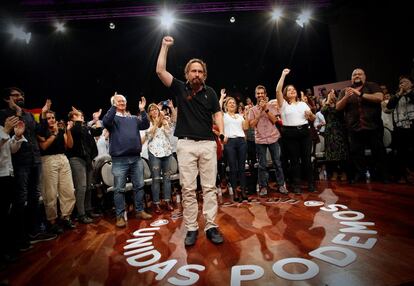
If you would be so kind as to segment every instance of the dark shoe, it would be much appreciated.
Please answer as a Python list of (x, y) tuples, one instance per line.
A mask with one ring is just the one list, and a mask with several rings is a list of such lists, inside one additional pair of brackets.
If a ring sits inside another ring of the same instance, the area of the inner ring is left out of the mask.
[(49, 228), (49, 232), (57, 235), (61, 234), (65, 231), (56, 223), (55, 224), (51, 224)]
[(242, 202), (242, 200), (239, 196), (237, 197), (233, 197), (233, 201), (237, 203)]
[(173, 206), (172, 206), (171, 202), (167, 201), (166, 204), (166, 209), (171, 212), (172, 211), (174, 210)]
[(23, 242), (18, 246), (18, 250), (22, 252), (25, 252), (33, 248), (33, 247), (30, 242), (26, 241), (24, 242)]
[(93, 223), (93, 219), (87, 216), (88, 215), (82, 215), (84, 216), (80, 216), (78, 219), (79, 222), (84, 224), (88, 224)]
[(293, 193), (296, 194), (302, 194), (302, 191), (300, 187), (294, 187), (293, 189)]
[(18, 255), (14, 252), (10, 252), (12, 253), (7, 253), (3, 255), (3, 260), (6, 264), (10, 264), (15, 263), (18, 259)]
[(162, 208), (161, 210), (160, 204), (154, 204), (153, 208), (155, 213), (157, 214), (161, 214), (162, 212)]
[(39, 242), (48, 241), (52, 240), (57, 238), (57, 235), (53, 233), (42, 232), (34, 235), (29, 235), (29, 239), (31, 244), (34, 244)]
[(64, 228), (69, 229), (74, 229), (76, 228), (75, 223), (74, 225), (72, 221), (69, 217), (67, 218), (62, 219), (62, 224)]
[(187, 231), (187, 232), (184, 243), (185, 243), (185, 246), (190, 246), (194, 245), (197, 239), (198, 234), (198, 230), (194, 230), (196, 231)]
[(224, 240), (222, 235), (221, 235), (216, 227), (214, 227), (207, 230), (206, 233), (207, 238), (215, 244), (219, 244), (223, 243)]
[(92, 211), (90, 212), (86, 212), (86, 216), (90, 218), (97, 218), (102, 216), (104, 215), (100, 212)]
[(246, 201), (248, 202), (252, 201), (248, 198), (247, 192), (247, 189), (243, 188), (241, 190), (241, 197), (242, 201)]
[(366, 181), (366, 175), (364, 174), (357, 173), (354, 177), (353, 181), (356, 183), (365, 183)]

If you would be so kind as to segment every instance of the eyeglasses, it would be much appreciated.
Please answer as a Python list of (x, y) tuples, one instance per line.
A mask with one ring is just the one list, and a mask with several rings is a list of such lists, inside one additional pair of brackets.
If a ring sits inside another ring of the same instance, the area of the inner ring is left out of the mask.
[(11, 93), (10, 96), (16, 97), (20, 96), (24, 97), (24, 93)]

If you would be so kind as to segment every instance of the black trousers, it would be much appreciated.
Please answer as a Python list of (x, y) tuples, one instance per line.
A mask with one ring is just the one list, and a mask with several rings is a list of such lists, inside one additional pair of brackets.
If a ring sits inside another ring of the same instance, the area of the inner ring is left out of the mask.
[(14, 250), (15, 246), (10, 244), (14, 244), (15, 239), (14, 238), (14, 234), (12, 230), (13, 222), (11, 221), (11, 217), (10, 213), (12, 200), (15, 194), (16, 190), (15, 191), (16, 186), (15, 182), (14, 177), (9, 176), (0, 177), (0, 185), (2, 189), (2, 195), (0, 201), (0, 224), (4, 232), (0, 237), (0, 255), (4, 255), (10, 250)]
[(309, 126), (305, 125), (306, 126), (292, 127), (282, 127), (282, 132), (284, 148), (283, 151), (287, 152), (281, 156), (286, 156), (290, 164), (290, 172), (292, 185), (295, 187), (299, 187), (301, 179), (301, 170), (303, 170), (305, 174), (304, 174), (309, 186), (314, 185), (313, 170), (311, 162), (311, 155), (312, 143), (310, 131)]
[(367, 148), (371, 150), (371, 154), (373, 159), (373, 166), (376, 170), (378, 179), (383, 180), (388, 180), (388, 174), (386, 166), (386, 153), (385, 148), (383, 142), (383, 128), (379, 129), (373, 130), (349, 131), (348, 136), (350, 151), (350, 155), (351, 163), (354, 168), (356, 177), (361, 178), (365, 176), (365, 173), (368, 168), (365, 153), (365, 149)]

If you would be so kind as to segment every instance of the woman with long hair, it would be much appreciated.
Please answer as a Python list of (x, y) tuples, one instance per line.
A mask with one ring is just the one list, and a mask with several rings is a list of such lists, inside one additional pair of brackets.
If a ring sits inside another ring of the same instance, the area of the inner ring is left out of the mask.
[(170, 118), (164, 115), (164, 113), (154, 102), (148, 106), (148, 111), (150, 122), (150, 126), (145, 133), (145, 140), (148, 140), (148, 155), (152, 181), (151, 190), (152, 188), (152, 197), (154, 205), (154, 211), (158, 214), (162, 213), (160, 205), (160, 193), (161, 173), (163, 182), (164, 200), (168, 211), (172, 211), (173, 207), (171, 203), (171, 185), (170, 178), (171, 172), (170, 165), (170, 161), (172, 154), (172, 147), (170, 141), (171, 133)]

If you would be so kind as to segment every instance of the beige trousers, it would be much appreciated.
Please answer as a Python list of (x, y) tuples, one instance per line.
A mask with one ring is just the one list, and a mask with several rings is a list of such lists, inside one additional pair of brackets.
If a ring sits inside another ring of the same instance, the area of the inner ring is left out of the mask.
[(218, 226), (214, 221), (216, 217), (218, 208), (216, 184), (217, 168), (216, 142), (205, 140), (199, 141), (180, 139), (177, 144), (177, 152), (180, 180), (182, 191), (183, 219), (188, 231), (193, 231), (198, 229), (197, 217), (198, 215), (198, 204), (196, 196), (197, 180), (197, 176), (199, 173), (202, 188), (203, 198), (203, 214), (205, 221), (205, 230)]
[(59, 154), (55, 155), (50, 155), (42, 156), (42, 184), (41, 191), (46, 212), (47, 219), (52, 220), (57, 218), (57, 198), (59, 200), (62, 217), (70, 216), (74, 207), (76, 201), (70, 165), (67, 157), (63, 154)]

